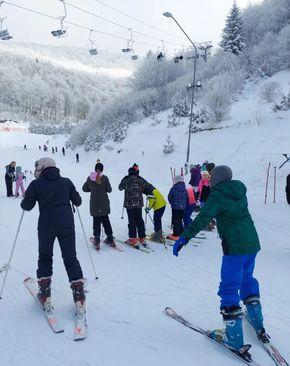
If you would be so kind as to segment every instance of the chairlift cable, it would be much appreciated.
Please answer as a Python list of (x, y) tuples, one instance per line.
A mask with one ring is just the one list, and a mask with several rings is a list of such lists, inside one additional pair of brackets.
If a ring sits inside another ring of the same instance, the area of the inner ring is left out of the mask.
[[(70, 21), (64, 20), (64, 23), (83, 29), (88, 30), (92, 30), (97, 33), (125, 41), (129, 40), (128, 39), (117, 35), (97, 30), (90, 27), (78, 24)], [(52, 16), (48, 14), (29, 8), (24, 7), (20, 5), (14, 4), (4, 0), (3, 3), (20, 9), (26, 11), (39, 15), (43, 16), (47, 18), (59, 21), (59, 17)], [(156, 47), (156, 45), (151, 44), (138, 40), (134, 40), (134, 42), (140, 44), (151, 47)]]
[[(98, 15), (87, 10), (81, 8), (77, 6), (64, 1), (65, 4), (73, 8), (102, 20), (119, 27), (126, 30), (130, 29), (133, 33), (138, 34), (151, 39), (161, 42), (162, 40), (148, 34), (135, 30), (132, 28), (128, 28), (128, 27), (104, 17)], [(168, 41), (165, 42), (169, 44), (181, 46), (179, 43)]]
[(105, 3), (99, 0), (93, 0), (96, 2), (119, 13), (120, 14), (129, 18), (135, 21), (145, 25), (154, 29), (158, 31), (166, 34), (172, 36), (170, 37), (175, 37), (175, 38), (184, 40), (184, 38), (173, 34), (162, 29), (156, 26), (150, 24), (146, 22), (128, 14), (123, 11), (120, 10)]

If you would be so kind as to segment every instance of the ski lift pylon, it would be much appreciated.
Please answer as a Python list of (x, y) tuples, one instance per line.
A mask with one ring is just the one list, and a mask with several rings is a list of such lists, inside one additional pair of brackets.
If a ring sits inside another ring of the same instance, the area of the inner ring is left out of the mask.
[(91, 48), (89, 50), (90, 55), (92, 55), (93, 56), (98, 54), (97, 48), (94, 47), (94, 45), (95, 41), (93, 39), (92, 41), (91, 35), (92, 37), (93, 30), (90, 30), (89, 41), (91, 44)]
[(58, 0), (62, 2), (64, 9), (64, 15), (60, 17), (56, 18), (60, 20), (60, 29), (59, 29), (52, 31), (51, 32), (52, 36), (57, 38), (61, 38), (66, 36), (67, 34), (67, 29), (64, 29), (63, 23), (66, 17), (67, 17), (67, 13), (66, 6), (64, 0)]

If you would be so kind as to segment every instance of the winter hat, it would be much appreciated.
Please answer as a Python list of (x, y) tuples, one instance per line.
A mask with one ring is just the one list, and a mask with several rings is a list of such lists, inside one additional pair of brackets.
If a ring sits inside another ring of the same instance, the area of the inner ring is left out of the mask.
[(206, 170), (202, 170), (201, 172), (202, 178), (209, 178), (209, 172)]
[(99, 162), (95, 165), (95, 171), (101, 171), (102, 172), (104, 168), (103, 164)]
[(213, 163), (206, 163), (205, 165), (206, 167), (206, 169), (210, 174), (211, 172), (215, 167), (215, 164)]
[(137, 169), (136, 171), (134, 167), (130, 167), (128, 170), (129, 177), (130, 176), (138, 176), (139, 172)]
[(210, 187), (213, 187), (222, 182), (229, 181), (231, 180), (233, 175), (232, 172), (231, 168), (228, 168), (230, 167), (223, 165), (219, 165), (221, 166), (216, 166), (211, 172)]
[(44, 169), (51, 167), (56, 167), (56, 163), (54, 159), (50, 158), (41, 158), (35, 162), (35, 170), (34, 174), (35, 178), (39, 178)]
[(178, 182), (183, 182), (183, 180), (182, 176), (178, 175), (174, 177), (174, 182), (173, 180), (174, 184), (180, 183)]
[(16, 169), (16, 173), (20, 173), (21, 171), (21, 166), (17, 166)]

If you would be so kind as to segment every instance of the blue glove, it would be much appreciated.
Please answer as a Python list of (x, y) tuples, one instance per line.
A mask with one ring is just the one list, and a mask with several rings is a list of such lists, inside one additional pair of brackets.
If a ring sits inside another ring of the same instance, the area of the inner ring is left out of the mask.
[(173, 256), (174, 254), (177, 258), (179, 252), (182, 248), (182, 247), (188, 243), (188, 239), (187, 239), (182, 236), (180, 236), (178, 240), (175, 241), (173, 248)]

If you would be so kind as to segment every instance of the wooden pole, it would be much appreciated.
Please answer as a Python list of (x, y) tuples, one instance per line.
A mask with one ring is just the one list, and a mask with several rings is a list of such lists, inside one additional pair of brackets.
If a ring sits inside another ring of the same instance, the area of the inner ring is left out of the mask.
[(267, 200), (268, 189), (269, 179), (269, 175), (270, 171), (271, 163), (269, 162), (267, 170), (266, 181), (265, 194), (265, 198), (264, 203), (266, 206)]
[(277, 178), (276, 180), (277, 170), (275, 165), (274, 170), (274, 190), (273, 199), (273, 203), (276, 203), (276, 182)]

